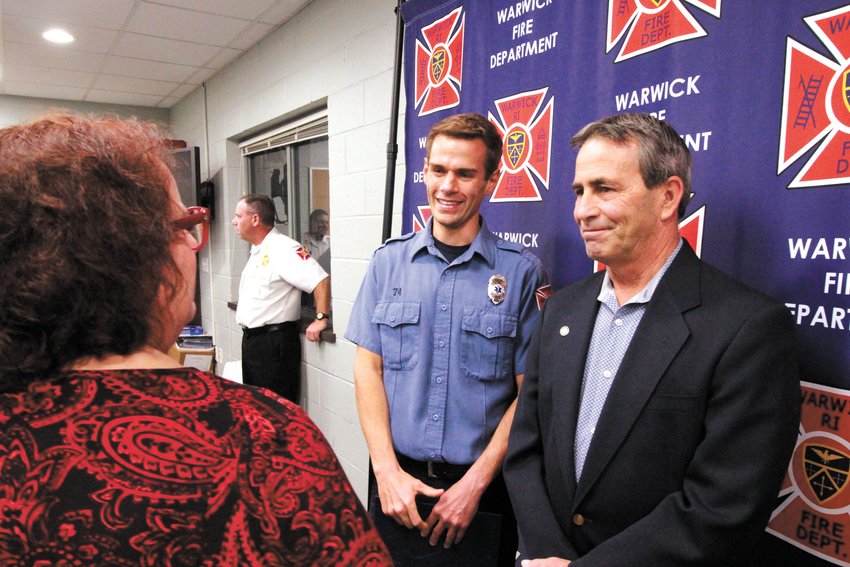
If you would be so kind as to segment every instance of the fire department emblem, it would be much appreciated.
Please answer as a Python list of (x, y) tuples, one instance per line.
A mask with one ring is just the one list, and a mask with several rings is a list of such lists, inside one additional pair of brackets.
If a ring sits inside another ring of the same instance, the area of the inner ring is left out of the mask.
[(525, 155), (527, 136), (523, 129), (518, 128), (508, 133), (506, 137), (505, 155), (510, 165), (511, 169), (516, 169), (521, 162)]
[(820, 503), (828, 502), (843, 490), (847, 482), (850, 471), (850, 456), (826, 446), (810, 444), (805, 446), (802, 455), (806, 479), (813, 493)]
[(789, 37), (786, 39), (785, 58), (785, 81), (783, 91), (783, 106), (777, 175), (815, 148), (800, 171), (787, 188), (805, 188), (844, 184), (850, 182), (850, 163), (845, 153), (850, 144), (850, 50), (844, 21), (850, 16), (850, 5), (830, 11), (803, 18), (806, 24), (820, 40), (834, 59), (829, 58)]
[(797, 443), (778, 496), (777, 505), (766, 528), (767, 532), (800, 549), (816, 555), (837, 565), (849, 567), (846, 535), (850, 529), (850, 493), (848, 489), (850, 474), (850, 444), (847, 440), (850, 422), (843, 422), (850, 400), (850, 391), (808, 382), (800, 381), (801, 413)]
[(434, 51), (431, 57), (431, 80), (433, 84), (439, 84), (443, 79), (447, 63), (447, 53), (444, 47), (440, 47)]
[[(607, 54), (626, 36), (621, 49), (615, 60), (617, 62), (660, 49), (668, 45), (705, 36), (707, 32), (683, 4), (682, 0), (608, 0), (608, 9), (606, 47)], [(720, 18), (721, 0), (686, 0), (692, 5), (710, 14), (716, 18)]]
[(296, 254), (303, 260), (308, 260), (311, 256), (311, 255), (309, 251), (306, 247), (302, 246), (296, 250)]
[(548, 87), (538, 90), (524, 92), (495, 101), (496, 114), (490, 113), (489, 119), (496, 127), (503, 139), (503, 152), (500, 177), (489, 201), (496, 202), (542, 201), (541, 188), (548, 191), (550, 180), (550, 165), (554, 108), (554, 97), (546, 98)]
[(494, 305), (498, 305), (503, 302), (506, 296), (507, 288), (507, 284), (505, 276), (495, 274), (490, 277), (488, 283), (488, 296)]
[(437, 111), (455, 107), (460, 103), (460, 94), (462, 82), (463, 51), (465, 16), (462, 7), (454, 10), (446, 16), (421, 29), (422, 39), (416, 40), (415, 73), (415, 106), (419, 109), (418, 115), (423, 116)]
[(424, 229), (427, 223), (431, 216), (431, 211), (430, 206), (426, 204), (427, 205), (421, 205), (417, 207), (418, 216), (414, 213), (412, 221), (413, 231), (417, 232)]
[(551, 285), (547, 284), (536, 289), (535, 294), (538, 310), (542, 310), (544, 306), (546, 301), (551, 295), (553, 291)]

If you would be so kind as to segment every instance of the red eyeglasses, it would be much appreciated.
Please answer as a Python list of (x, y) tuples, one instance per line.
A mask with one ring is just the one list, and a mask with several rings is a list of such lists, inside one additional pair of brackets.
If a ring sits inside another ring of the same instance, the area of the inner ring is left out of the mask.
[(197, 206), (188, 207), (188, 215), (174, 221), (173, 222), (174, 227), (179, 230), (185, 230), (189, 231), (199, 245), (192, 248), (196, 252), (201, 250), (207, 243), (209, 232), (210, 213), (208, 208)]

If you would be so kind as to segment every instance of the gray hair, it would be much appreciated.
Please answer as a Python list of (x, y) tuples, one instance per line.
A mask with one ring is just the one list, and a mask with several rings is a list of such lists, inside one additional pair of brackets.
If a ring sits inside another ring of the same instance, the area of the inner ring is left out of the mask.
[(585, 142), (592, 138), (604, 138), (620, 144), (634, 142), (638, 150), (638, 164), (645, 185), (651, 189), (663, 183), (672, 176), (678, 176), (683, 180), (684, 190), (678, 209), (678, 216), (680, 220), (685, 217), (685, 212), (691, 196), (691, 155), (680, 135), (668, 124), (648, 114), (638, 113), (623, 113), (604, 118), (588, 124), (572, 137), (571, 146), (579, 150)]

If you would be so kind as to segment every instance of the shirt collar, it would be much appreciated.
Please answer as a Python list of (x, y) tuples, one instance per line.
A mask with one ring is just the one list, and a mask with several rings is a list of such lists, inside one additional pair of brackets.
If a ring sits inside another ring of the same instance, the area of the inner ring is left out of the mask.
[[(681, 237), (674, 251), (670, 254), (665, 262), (643, 289), (622, 305), (641, 303), (648, 303), (654, 294), (662, 278), (682, 247), (682, 240)], [(605, 303), (607, 298), (610, 294), (614, 294), (614, 287), (607, 269), (604, 275), (600, 292), (597, 298), (598, 301)]]
[(278, 234), (279, 232), (276, 227), (273, 227), (266, 235), (261, 243), (257, 245), (252, 244), (250, 250), (250, 254), (253, 255), (260, 251), (260, 250), (269, 246), (273, 234)]
[[(495, 251), (497, 238), (489, 230), (483, 217), (479, 215), (480, 223), (479, 230), (475, 238), (467, 251), (455, 261), (465, 261), (470, 258), (474, 254), (478, 254), (492, 267), (495, 262)], [(425, 228), (414, 235), (409, 260), (412, 261), (423, 249), (433, 256), (442, 257), (436, 247), (432, 233), (433, 217), (428, 220)]]

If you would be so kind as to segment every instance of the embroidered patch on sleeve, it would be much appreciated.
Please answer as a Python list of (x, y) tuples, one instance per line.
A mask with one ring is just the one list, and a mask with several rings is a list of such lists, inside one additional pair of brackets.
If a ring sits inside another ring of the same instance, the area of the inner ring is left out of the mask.
[(552, 289), (551, 285), (547, 284), (538, 288), (535, 292), (535, 295), (537, 302), (538, 309), (541, 310), (545, 304), (546, 300), (550, 297), (552, 293)]
[(303, 260), (308, 260), (311, 256), (311, 255), (309, 251), (306, 247), (302, 246), (296, 250), (296, 254)]

